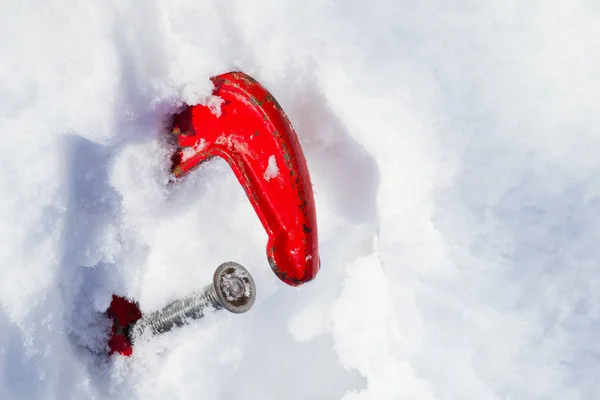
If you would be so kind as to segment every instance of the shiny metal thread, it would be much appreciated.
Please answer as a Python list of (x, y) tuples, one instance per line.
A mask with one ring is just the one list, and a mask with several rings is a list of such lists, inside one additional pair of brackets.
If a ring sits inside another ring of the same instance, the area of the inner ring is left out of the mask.
[(205, 287), (202, 291), (192, 294), (172, 303), (160, 310), (144, 316), (125, 330), (128, 338), (131, 343), (146, 334), (158, 335), (187, 324), (192, 320), (204, 318), (206, 308), (224, 309), (237, 314), (247, 312), (252, 306), (256, 296), (256, 289), (254, 281), (249, 272), (241, 265), (231, 261), (221, 264), (215, 271), (213, 278), (213, 283)]
[(160, 310), (143, 317), (134, 324), (130, 330), (130, 340), (133, 342), (137, 338), (144, 334), (149, 333), (155, 335), (167, 332), (173, 329), (187, 324), (191, 320), (200, 319), (204, 317), (205, 309), (211, 307), (215, 309), (219, 309), (224, 308), (218, 301), (213, 285), (209, 285), (202, 291), (188, 296), (172, 303)]

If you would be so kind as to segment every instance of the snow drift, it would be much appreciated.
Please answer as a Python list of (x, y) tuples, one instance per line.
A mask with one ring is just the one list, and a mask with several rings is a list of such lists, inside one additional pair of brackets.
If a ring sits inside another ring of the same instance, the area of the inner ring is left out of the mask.
[[(350, 1), (105, 1), (94, 5), (72, 1), (7, 1), (0, 17), (0, 393), (2, 399), (77, 398), (156, 399), (595, 399), (599, 397), (600, 257), (600, 168), (598, 163), (600, 84), (600, 8), (592, 1)], [(265, 235), (242, 190), (224, 162), (214, 160), (176, 186), (167, 186), (169, 151), (162, 138), (166, 117), (184, 103), (202, 102), (211, 91), (210, 76), (233, 69), (242, 69), (263, 83), (282, 104), (300, 137), (313, 179), (319, 224), (322, 270), (315, 281), (298, 289), (285, 286), (270, 272), (264, 256)], [(259, 288), (254, 310), (241, 316), (220, 314), (136, 346), (134, 358), (102, 357), (107, 322), (101, 315), (115, 293), (137, 299), (146, 313), (208, 283), (215, 267), (225, 260), (239, 261), (251, 271)]]

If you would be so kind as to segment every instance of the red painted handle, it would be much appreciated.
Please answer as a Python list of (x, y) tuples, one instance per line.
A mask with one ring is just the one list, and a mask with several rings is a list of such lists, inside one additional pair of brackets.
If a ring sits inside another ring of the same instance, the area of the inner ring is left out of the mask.
[(314, 199), (309, 173), (303, 153), (294, 129), (280, 106), (271, 94), (250, 76), (240, 72), (231, 72), (212, 78), (215, 88), (214, 94), (223, 100), (219, 110), (200, 105), (189, 107), (174, 117), (172, 131), (178, 138), (178, 149), (173, 157), (173, 174), (178, 178), (183, 176), (204, 161), (216, 156), (226, 159), (245, 191), (268, 235), (267, 256), (272, 269), (281, 280), (290, 285), (298, 285), (313, 279), (319, 270), (318, 239)]

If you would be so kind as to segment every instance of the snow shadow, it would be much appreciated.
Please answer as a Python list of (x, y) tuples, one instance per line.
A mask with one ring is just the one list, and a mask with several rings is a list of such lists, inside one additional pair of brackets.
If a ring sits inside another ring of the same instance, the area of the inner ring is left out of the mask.
[(121, 148), (144, 139), (138, 135), (131, 135), (113, 146), (96, 143), (78, 135), (72, 134), (63, 138), (66, 209), (64, 222), (62, 259), (59, 274), (59, 289), (64, 307), (63, 316), (64, 330), (75, 352), (89, 371), (92, 387), (104, 396), (111, 397), (111, 369), (108, 354), (107, 342), (112, 324), (106, 313), (113, 294), (127, 293), (128, 276), (128, 266), (132, 257), (142, 262), (149, 251), (123, 230), (123, 211), (122, 196), (110, 181), (115, 164), (114, 160)]
[(42, 384), (32, 384), (32, 381), (39, 376), (39, 371), (44, 369), (45, 360), (43, 355), (32, 351), (27, 345), (28, 341), (27, 334), (8, 317), (4, 310), (0, 309), (0, 326), (3, 328), (0, 332), (0, 338), (3, 345), (0, 349), (0, 383), (3, 389), (3, 393), (13, 397), (8, 398), (24, 398), (31, 399), (43, 397), (43, 392), (47, 390), (46, 386)]
[(104, 350), (109, 324), (102, 315), (108, 306), (112, 293), (123, 283), (119, 270), (114, 264), (119, 261), (114, 258), (113, 249), (120, 245), (119, 227), (115, 215), (120, 215), (120, 198), (109, 182), (109, 169), (111, 149), (76, 135), (69, 135), (64, 140), (67, 210), (65, 214), (63, 259), (61, 265), (60, 288), (64, 306), (65, 327), (73, 344), (100, 353)]
[(315, 84), (308, 82), (300, 93), (296, 93), (288, 111), (294, 118), (293, 123), (304, 149), (316, 192), (321, 197), (326, 197), (339, 214), (352, 224), (377, 224), (376, 194), (379, 183), (379, 174), (376, 160), (350, 134), (347, 129), (328, 104), (326, 99)]

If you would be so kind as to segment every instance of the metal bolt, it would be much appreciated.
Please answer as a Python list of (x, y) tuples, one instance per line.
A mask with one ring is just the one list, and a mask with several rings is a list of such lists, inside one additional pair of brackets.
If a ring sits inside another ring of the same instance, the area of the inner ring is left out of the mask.
[(193, 320), (204, 317), (205, 310), (212, 307), (217, 310), (224, 309), (234, 313), (243, 313), (249, 310), (254, 303), (256, 292), (254, 280), (248, 271), (238, 263), (232, 262), (227, 262), (220, 265), (216, 270), (213, 277), (213, 283), (202, 290), (172, 303), (160, 310), (144, 316), (129, 327), (127, 334), (131, 344), (142, 335), (149, 333), (156, 335), (167, 332), (176, 327), (182, 326)]

